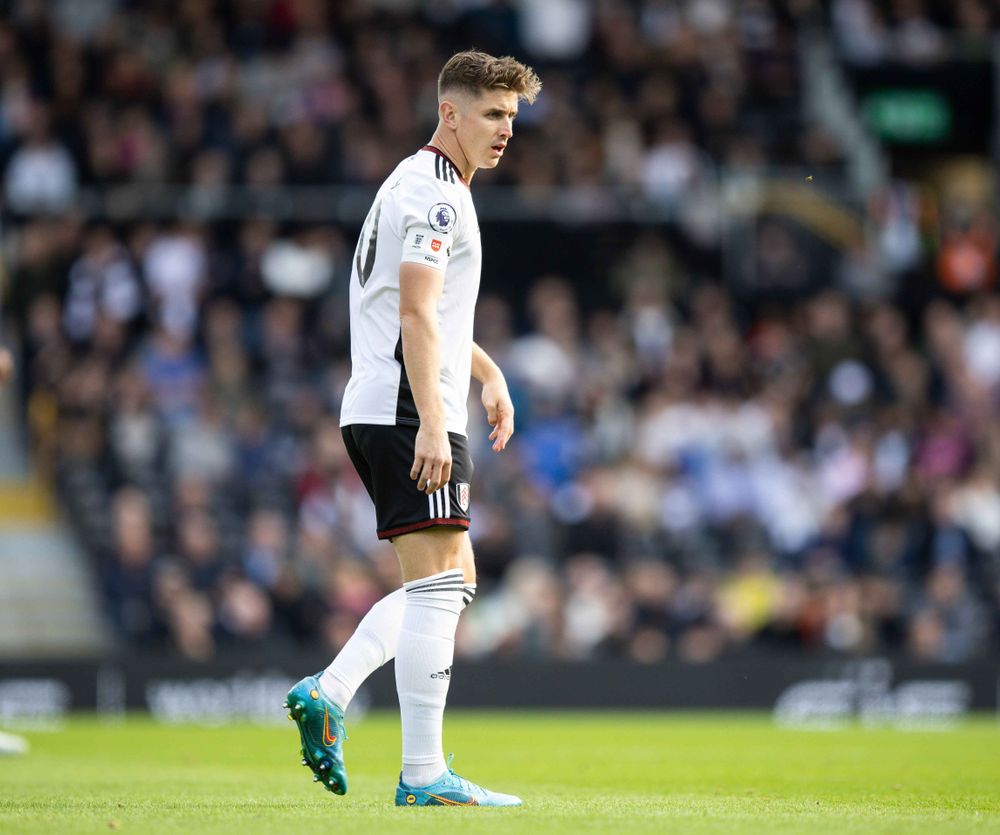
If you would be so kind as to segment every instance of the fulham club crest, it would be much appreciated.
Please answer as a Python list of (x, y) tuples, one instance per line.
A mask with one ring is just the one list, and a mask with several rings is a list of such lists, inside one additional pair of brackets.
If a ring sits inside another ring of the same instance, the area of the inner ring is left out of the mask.
[(457, 498), (460, 509), (464, 512), (468, 512), (470, 501), (470, 487), (469, 483), (457, 483)]

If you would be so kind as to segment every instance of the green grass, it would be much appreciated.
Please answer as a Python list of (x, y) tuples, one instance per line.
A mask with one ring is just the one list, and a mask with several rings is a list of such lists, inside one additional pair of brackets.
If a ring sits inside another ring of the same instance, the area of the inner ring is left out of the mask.
[(397, 809), (391, 804), (398, 770), (398, 720), (393, 714), (376, 714), (351, 727), (347, 750), (350, 793), (336, 798), (312, 783), (310, 771), (299, 766), (297, 736), (293, 727), (166, 727), (138, 717), (110, 726), (91, 718), (74, 718), (60, 732), (28, 733), (32, 749), (28, 756), (0, 758), (0, 833), (98, 832), (239, 833), (275, 832), (314, 835), (370, 832), (439, 833), (457, 817), (461, 833), (644, 832), (722, 833), (1000, 832), (1000, 724), (982, 717), (945, 732), (853, 728), (829, 733), (776, 729), (768, 717), (695, 714), (452, 713), (446, 723), (446, 749), (457, 751), (455, 770), (486, 785), (524, 797), (524, 809)]

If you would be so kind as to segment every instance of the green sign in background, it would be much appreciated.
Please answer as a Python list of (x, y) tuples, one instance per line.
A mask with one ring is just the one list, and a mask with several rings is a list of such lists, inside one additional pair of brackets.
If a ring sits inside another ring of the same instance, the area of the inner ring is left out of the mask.
[(916, 90), (894, 89), (874, 92), (865, 97), (863, 107), (867, 120), (881, 138), (894, 142), (925, 143), (936, 142), (946, 138), (951, 130), (952, 115), (949, 105), (943, 96), (933, 90)]

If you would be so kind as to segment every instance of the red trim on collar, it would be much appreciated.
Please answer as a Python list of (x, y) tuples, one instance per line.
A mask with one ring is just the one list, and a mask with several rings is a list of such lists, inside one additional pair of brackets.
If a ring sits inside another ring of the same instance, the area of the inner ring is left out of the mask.
[(455, 170), (461, 182), (468, 188), (470, 187), (469, 182), (462, 176), (458, 167), (446, 154), (435, 146), (428, 144), (419, 149), (432, 152), (438, 155), (447, 161)]

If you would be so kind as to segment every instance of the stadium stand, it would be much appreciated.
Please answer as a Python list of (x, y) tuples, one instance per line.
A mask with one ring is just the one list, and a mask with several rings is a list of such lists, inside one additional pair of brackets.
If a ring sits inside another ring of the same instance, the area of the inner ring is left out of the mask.
[(919, 2), (785, 0), (597, 3), (322, 2), (318, 0), (44, 3), (0, 2), (0, 149), (8, 278), (4, 309), (19, 334), (23, 416), (36, 468), (49, 479), (103, 586), (108, 616), (122, 645), (204, 659), (233, 648), (339, 647), (371, 604), (399, 581), (393, 551), (374, 540), (371, 505), (344, 452), (336, 416), (349, 369), (345, 295), (359, 210), (390, 167), (430, 136), (436, 70), (450, 51), (470, 45), (532, 59), (546, 83), (540, 101), (520, 116), (509, 154), (495, 174), (476, 177), (487, 261), (476, 336), (509, 375), (519, 430), (504, 456), (489, 454), (483, 422), (469, 426), (477, 463), (472, 530), (481, 573), (479, 598), (463, 620), (458, 649), (468, 657), (508, 656), (703, 660), (772, 647), (849, 655), (886, 651), (951, 663), (997, 651), (1000, 625), (1000, 299), (996, 296), (997, 215), (977, 166), (936, 190), (893, 164), (864, 195), (845, 187), (859, 152), (810, 109), (807, 34), (821, 39), (848, 88), (858, 68), (982, 55), (997, 14), (986, 2), (964, 0), (942, 17)]

